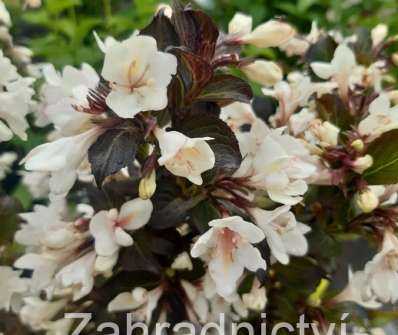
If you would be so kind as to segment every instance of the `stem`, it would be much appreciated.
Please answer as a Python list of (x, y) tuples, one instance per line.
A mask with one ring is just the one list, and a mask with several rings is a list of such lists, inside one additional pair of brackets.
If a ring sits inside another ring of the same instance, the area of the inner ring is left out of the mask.
[(103, 4), (105, 19), (106, 17), (107, 24), (109, 24), (109, 19), (110, 19), (112, 15), (112, 11), (111, 0), (103, 0)]

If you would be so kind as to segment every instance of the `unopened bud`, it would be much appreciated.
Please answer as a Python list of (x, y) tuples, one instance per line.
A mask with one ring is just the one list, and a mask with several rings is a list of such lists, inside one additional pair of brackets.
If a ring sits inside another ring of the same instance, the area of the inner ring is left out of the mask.
[(323, 122), (321, 120), (317, 119), (310, 122), (310, 130), (315, 136), (319, 141), (319, 144), (323, 147), (332, 146), (336, 146), (338, 143), (338, 138), (340, 131), (340, 129), (331, 123), (327, 121)]
[(398, 90), (393, 90), (388, 93), (390, 99), (393, 104), (394, 105), (398, 105)]
[(360, 153), (361, 152), (364, 150), (364, 143), (361, 139), (357, 139), (355, 140), (351, 143), (351, 147), (356, 151)]
[(152, 197), (156, 190), (156, 173), (154, 169), (149, 175), (141, 179), (139, 185), (139, 197), (144, 200), (150, 199)]
[(379, 24), (374, 28), (373, 28), (371, 32), (371, 36), (373, 47), (377, 46), (385, 40), (388, 34), (388, 26), (384, 24)]
[(193, 269), (193, 265), (191, 260), (190, 257), (187, 252), (183, 252), (177, 256), (171, 266), (172, 269), (175, 270), (186, 270), (190, 271)]
[(277, 47), (284, 44), (292, 38), (296, 33), (293, 27), (286, 23), (276, 20), (270, 20), (265, 23), (259, 26), (250, 33), (242, 38), (242, 42), (253, 45), (259, 48)]
[(265, 86), (269, 86), (273, 85), (282, 80), (283, 74), (281, 69), (275, 62), (262, 60), (258, 60), (240, 69), (247, 75), (249, 79), (254, 81), (260, 84)]
[(379, 200), (377, 196), (369, 189), (366, 190), (361, 192), (356, 195), (356, 200), (355, 202), (357, 207), (364, 213), (369, 213), (371, 212), (378, 207), (379, 203)]
[(229, 21), (228, 30), (229, 34), (248, 34), (251, 32), (252, 28), (252, 17), (241, 13), (236, 13), (230, 22)]
[(315, 291), (308, 297), (307, 301), (308, 305), (312, 306), (313, 307), (319, 307), (322, 303), (322, 301), (330, 285), (330, 281), (326, 279), (322, 278), (320, 282)]
[(354, 161), (352, 170), (359, 174), (361, 174), (367, 169), (373, 165), (373, 157), (368, 154), (366, 155), (358, 158)]
[(156, 13), (163, 11), (163, 14), (169, 18), (171, 18), (173, 13), (172, 7), (170, 5), (162, 3), (161, 3), (157, 6)]
[(398, 53), (394, 53), (392, 56), (392, 60), (395, 66), (398, 66)]

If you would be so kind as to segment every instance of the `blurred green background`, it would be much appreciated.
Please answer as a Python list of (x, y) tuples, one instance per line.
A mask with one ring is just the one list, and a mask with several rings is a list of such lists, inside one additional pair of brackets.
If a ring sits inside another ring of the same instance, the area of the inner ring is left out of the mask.
[[(7, 7), (11, 11), (14, 23), (12, 30), (17, 42), (29, 46), (34, 52), (36, 61), (46, 61), (51, 62), (60, 67), (66, 64), (78, 65), (83, 62), (88, 62), (98, 67), (101, 60), (101, 54), (95, 44), (92, 31), (96, 30), (100, 36), (110, 35), (120, 38), (130, 35), (134, 29), (139, 29), (145, 26), (161, 0), (43, 0), (42, 7), (35, 9), (23, 9), (25, 1), (13, 0), (6, 0)], [(217, 22), (225, 30), (228, 22), (237, 11), (244, 12), (253, 16), (255, 25), (275, 16), (284, 16), (302, 32), (308, 32), (313, 20), (317, 21), (321, 27), (346, 31), (353, 31), (358, 25), (372, 27), (381, 22), (387, 23), (393, 33), (398, 32), (398, 0), (240, 0), (195, 0), (192, 5), (205, 9)]]

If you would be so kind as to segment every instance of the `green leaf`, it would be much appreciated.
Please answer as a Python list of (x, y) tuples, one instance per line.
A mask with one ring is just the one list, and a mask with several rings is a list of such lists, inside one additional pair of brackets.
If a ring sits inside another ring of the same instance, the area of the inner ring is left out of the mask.
[(192, 214), (192, 222), (198, 231), (202, 234), (206, 232), (209, 228), (208, 223), (212, 220), (216, 219), (220, 217), (219, 213), (215, 207), (208, 201), (207, 202), (206, 200), (201, 202), (193, 209)]
[(305, 55), (305, 60), (309, 63), (317, 61), (326, 62), (330, 62), (334, 56), (334, 52), (337, 46), (337, 44), (331, 36), (328, 35), (318, 40), (315, 44), (312, 44), (308, 50)]
[(247, 82), (237, 77), (231, 75), (223, 74), (216, 74), (211, 80), (204, 88), (196, 99), (198, 101), (212, 102), (216, 102), (223, 106), (237, 101), (242, 102), (249, 103), (253, 96), (250, 86)]
[(365, 65), (369, 65), (372, 63), (373, 57), (372, 52), (373, 44), (370, 30), (362, 27), (357, 29), (356, 34), (356, 42), (352, 45), (355, 52), (357, 61), (361, 64)]
[(46, 8), (49, 13), (53, 15), (57, 15), (63, 11), (70, 8), (81, 5), (81, 0), (61, 0), (63, 1), (55, 0), (47, 0), (46, 3)]
[(88, 158), (98, 186), (101, 187), (105, 178), (119, 171), (130, 164), (135, 158), (138, 146), (142, 141), (143, 136), (140, 130), (134, 127), (127, 127), (129, 128), (113, 129), (107, 131), (99, 137), (95, 143), (91, 146), (88, 152)]
[(385, 185), (398, 183), (398, 130), (396, 129), (385, 133), (371, 143), (368, 148), (367, 153), (373, 157), (374, 164), (364, 172), (364, 177), (367, 182), (372, 185)]
[(192, 138), (199, 137), (210, 137), (214, 139), (207, 142), (212, 149), (215, 155), (215, 166), (210, 172), (206, 172), (207, 179), (211, 179), (211, 175), (224, 174), (231, 175), (239, 168), (242, 158), (237, 140), (234, 134), (227, 124), (217, 117), (204, 111), (198, 118), (198, 111), (196, 114), (186, 118), (183, 121), (179, 126), (177, 130)]
[(8, 196), (0, 197), (0, 245), (3, 245), (7, 243), (12, 241), (15, 233), (18, 228), (18, 224), (20, 221), (18, 214), (22, 209), (20, 202), (16, 199), (12, 197)]

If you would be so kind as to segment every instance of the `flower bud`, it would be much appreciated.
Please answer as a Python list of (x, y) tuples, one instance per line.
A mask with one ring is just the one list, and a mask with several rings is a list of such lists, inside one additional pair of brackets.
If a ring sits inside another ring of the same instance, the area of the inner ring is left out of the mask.
[(187, 252), (183, 252), (177, 256), (171, 266), (172, 269), (175, 270), (179, 270), (181, 271), (186, 270), (190, 271), (193, 269), (193, 265), (191, 260)]
[(398, 66), (398, 53), (394, 53), (392, 56), (392, 60), (395, 66)]
[(357, 139), (355, 140), (351, 143), (351, 147), (355, 149), (354, 150), (358, 152), (362, 152), (364, 148), (364, 143), (361, 139)]
[(338, 138), (340, 130), (339, 128), (327, 121), (323, 122), (320, 122), (322, 121), (318, 119), (313, 121), (312, 121), (310, 125), (310, 129), (311, 131), (319, 141), (320, 143), (319, 144), (323, 147), (332, 146), (336, 146), (338, 143)]
[(355, 160), (353, 164), (352, 170), (359, 174), (361, 174), (367, 169), (373, 165), (373, 158), (368, 153), (367, 155), (360, 157)]
[(314, 307), (318, 307), (320, 306), (325, 295), (330, 285), (330, 281), (326, 279), (322, 278), (320, 282), (315, 291), (308, 297), (307, 302), (310, 306)]
[(364, 213), (369, 213), (371, 212), (378, 207), (379, 203), (378, 197), (369, 189), (366, 190), (357, 194), (356, 197), (355, 203), (358, 208)]
[(171, 18), (173, 13), (172, 7), (169, 5), (162, 3), (161, 3), (157, 6), (156, 13), (157, 13), (163, 10), (163, 13), (166, 17)]
[(398, 90), (392, 90), (394, 91), (390, 91), (389, 94), (388, 93), (390, 99), (394, 106), (397, 105), (398, 105)]
[(229, 34), (248, 34), (251, 32), (252, 28), (252, 17), (241, 13), (236, 13), (230, 22), (229, 21), (228, 30)]
[(141, 179), (139, 185), (139, 197), (144, 200), (150, 199), (152, 197), (156, 190), (156, 174), (155, 170), (153, 170), (150, 175), (147, 176)]
[(242, 42), (253, 45), (259, 48), (277, 47), (285, 43), (293, 37), (296, 33), (293, 27), (286, 23), (280, 21), (274, 20), (270, 20), (265, 23), (259, 26), (249, 34), (248, 34), (242, 38)]
[(282, 80), (283, 74), (281, 69), (275, 62), (262, 60), (258, 60), (242, 68), (242, 71), (246, 74), (249, 79), (258, 83), (265, 86), (269, 86), (273, 85)]
[(379, 24), (374, 28), (373, 28), (371, 32), (371, 36), (373, 47), (377, 46), (378, 45), (384, 41), (388, 34), (388, 26), (384, 24)]

